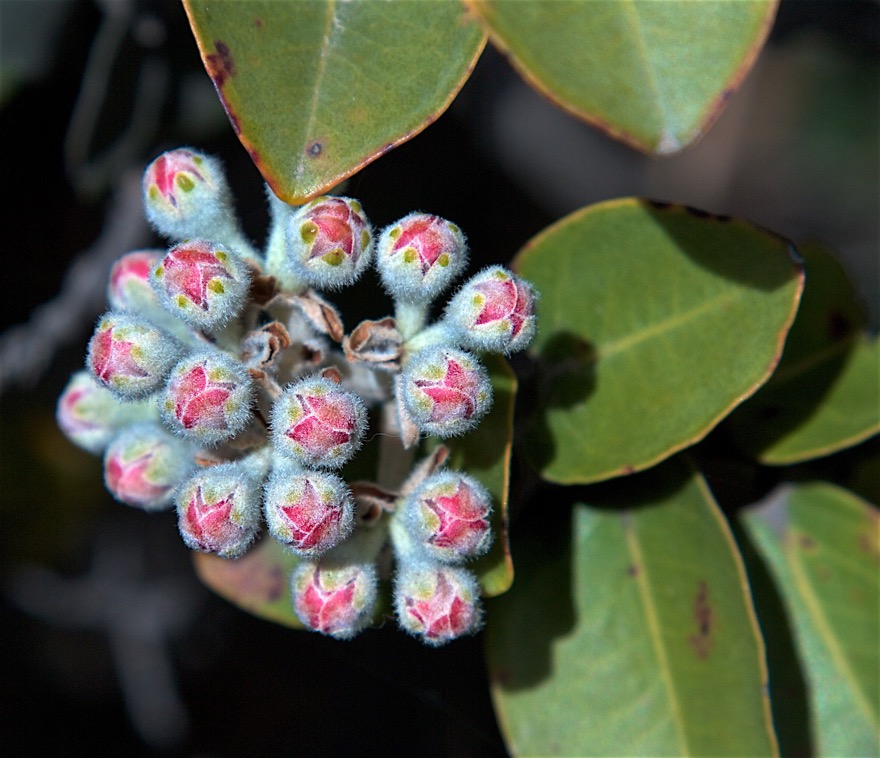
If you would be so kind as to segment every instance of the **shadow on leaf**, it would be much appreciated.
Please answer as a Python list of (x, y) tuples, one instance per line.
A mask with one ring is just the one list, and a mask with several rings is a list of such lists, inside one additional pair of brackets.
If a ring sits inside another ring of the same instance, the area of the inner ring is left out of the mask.
[(555, 443), (547, 425), (545, 414), (549, 409), (567, 409), (587, 401), (596, 390), (596, 366), (598, 355), (595, 344), (572, 332), (560, 331), (553, 335), (544, 345), (536, 364), (537, 408), (527, 427), (526, 449), (529, 458), (537, 469), (541, 470), (555, 458)]

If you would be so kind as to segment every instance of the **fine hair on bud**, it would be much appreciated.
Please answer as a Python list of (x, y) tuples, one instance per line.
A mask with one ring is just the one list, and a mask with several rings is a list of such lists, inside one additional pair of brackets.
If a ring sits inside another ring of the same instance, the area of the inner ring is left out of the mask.
[(485, 553), (491, 545), (492, 535), (489, 518), (492, 510), (492, 499), (484, 486), (471, 476), (457, 471), (441, 470), (428, 477), (407, 499), (404, 506), (406, 523), (416, 543), (429, 558), (446, 563), (461, 563)]
[(427, 562), (407, 562), (399, 566), (394, 585), (394, 603), (399, 625), (406, 631), (432, 646), (439, 646), (459, 637), (475, 633), (481, 627), (482, 619), (479, 584), (472, 573), (459, 567)]
[(490, 408), (492, 400), (492, 389), (488, 372), (474, 355), (452, 347), (434, 346), (418, 352), (411, 356), (402, 373), (400, 385), (404, 403), (414, 422), (422, 432), (445, 438), (462, 434), (473, 429)]
[(136, 400), (146, 397), (159, 389), (169, 371), (182, 352), (182, 347), (173, 337), (147, 319), (135, 314), (119, 311), (109, 311), (100, 318), (88, 347), (86, 365), (93, 376), (104, 386), (124, 400)]
[(367, 424), (367, 411), (361, 399), (354, 393), (326, 378), (314, 376), (299, 381), (287, 388), (275, 402), (272, 414), (272, 439), (276, 451), (306, 467), (339, 468), (350, 459), (360, 447)]
[(467, 265), (467, 244), (464, 236), (458, 226), (435, 215), (415, 212), (408, 215), (385, 228), (377, 241), (376, 263), (382, 282), (389, 294), (404, 301), (430, 301), (447, 288)]
[(126, 427), (109, 444), (104, 457), (104, 478), (107, 489), (118, 501), (149, 511), (164, 510), (172, 506), (174, 490), (195, 466), (192, 450), (184, 441), (173, 436), (156, 423), (145, 422)]
[(298, 618), (307, 628), (338, 639), (350, 639), (371, 623), (376, 603), (378, 579), (375, 566), (371, 564), (332, 564), (304, 562), (295, 569), (291, 577), (291, 592), (294, 610)]
[(197, 237), (208, 236), (220, 226), (227, 227), (232, 211), (231, 194), (220, 162), (214, 158), (189, 148), (180, 148), (163, 153), (148, 166), (143, 177), (144, 207), (148, 221), (159, 233), (176, 240)]
[(175, 496), (179, 529), (185, 545), (194, 550), (213, 553), (224, 558), (237, 558), (244, 554), (252, 544), (259, 530), (261, 515), (261, 481), (253, 476), (237, 461), (200, 470), (179, 488)]
[(318, 289), (337, 289), (354, 283), (368, 266), (372, 257), (373, 235), (371, 226), (359, 202), (351, 198), (324, 196), (315, 199), (304, 205), (289, 218), (286, 237), (288, 266), (295, 277)]
[(295, 465), (283, 463), (275, 466), (265, 486), (264, 499), (265, 518), (270, 533), (275, 539), (303, 558), (315, 558), (327, 552), (348, 537), (354, 526), (354, 502), (347, 484), (336, 475), (328, 472), (302, 469)]
[(533, 339), (536, 327), (535, 305), (538, 297), (532, 285), (501, 266), (492, 266), (480, 272), (463, 285), (449, 303), (444, 319), (453, 329), (456, 340), (467, 349), (510, 354), (526, 348)]
[(159, 408), (162, 419), (173, 431), (196, 443), (211, 446), (227, 440), (239, 433), (251, 419), (251, 405), (254, 391), (252, 379), (243, 365), (228, 355), (217, 350), (208, 350), (187, 356), (175, 365), (169, 375), (165, 389), (159, 398)]
[(159, 418), (155, 402), (150, 398), (140, 401), (122, 401), (112, 392), (96, 382), (93, 376), (84, 370), (72, 374), (56, 405), (56, 420), (62, 431), (69, 440), (81, 448), (94, 454), (101, 454), (120, 429), (132, 423)]
[(240, 314), (245, 303), (250, 284), (250, 274), (248, 266), (238, 254), (217, 243), (202, 239), (193, 239), (174, 245), (155, 265), (150, 274), (150, 281), (159, 301), (167, 311), (194, 328), (208, 330), (219, 328)]

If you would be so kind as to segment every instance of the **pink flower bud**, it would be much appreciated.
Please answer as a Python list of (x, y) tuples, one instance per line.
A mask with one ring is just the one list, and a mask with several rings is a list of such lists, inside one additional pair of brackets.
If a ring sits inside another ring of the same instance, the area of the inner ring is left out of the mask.
[(193, 550), (215, 553), (224, 558), (235, 558), (243, 555), (254, 541), (260, 525), (260, 482), (252, 477), (239, 463), (227, 463), (199, 471), (182, 486), (176, 496), (179, 529), (185, 544)]
[(163, 330), (142, 317), (119, 311), (110, 311), (101, 317), (88, 348), (87, 367), (98, 381), (124, 399), (142, 398), (158, 389), (167, 373), (181, 352), (180, 344)]
[(222, 325), (240, 313), (247, 295), (250, 281), (248, 268), (240, 257), (220, 245), (201, 239), (187, 241), (172, 247), (152, 271), (151, 283), (162, 305), (171, 313), (192, 326), (202, 329), (211, 329)]
[(407, 524), (416, 541), (431, 558), (450, 563), (457, 563), (486, 552), (491, 543), (492, 535), (489, 520), (492, 504), (490, 495), (478, 481), (467, 475), (452, 471), (440, 471), (428, 477), (408, 499), (405, 506)]
[(163, 420), (175, 431), (201, 444), (212, 445), (231, 438), (243, 429), (251, 417), (250, 406), (253, 395), (252, 380), (244, 367), (225, 354), (211, 351), (189, 356), (180, 361), (172, 370), (159, 405)]
[(407, 300), (431, 300), (450, 285), (467, 263), (467, 245), (463, 234), (457, 226), (437, 216), (421, 213), (412, 213), (384, 229), (377, 246), (377, 266), (386, 289), (394, 296)]
[(157, 306), (158, 302), (150, 284), (150, 274), (152, 269), (163, 256), (163, 252), (155, 250), (143, 250), (127, 253), (117, 260), (111, 269), (107, 293), (108, 301), (113, 309), (129, 311), (143, 311)]
[(354, 525), (354, 505), (350, 491), (344, 481), (333, 474), (316, 471), (305, 471), (288, 465), (276, 467), (269, 479), (264, 496), (264, 508), (267, 525), (273, 537), (302, 557), (316, 557), (337, 545), (349, 535)]
[(306, 627), (338, 639), (348, 639), (354, 636), (370, 623), (375, 605), (377, 580), (375, 566), (368, 564), (360, 564), (324, 566), (312, 563), (303, 563), (293, 573), (291, 579), (291, 589), (295, 614)]
[(369, 264), (373, 244), (371, 227), (358, 202), (350, 198), (325, 196), (318, 198), (303, 206), (290, 220), (287, 234), (288, 264), (295, 275), (310, 285), (320, 288), (335, 289), (353, 283)]
[(59, 426), (67, 438), (76, 445), (92, 453), (102, 453), (120, 428), (132, 422), (154, 418), (157, 414), (155, 404), (150, 400), (135, 402), (121, 402), (113, 393), (97, 383), (89, 373), (82, 371), (73, 374), (58, 401), (56, 411), (56, 418)]
[(438, 646), (464, 635), (473, 633), (479, 629), (482, 617), (479, 599), (479, 586), (474, 576), (464, 569), (448, 566), (423, 564), (403, 565), (396, 579), (394, 590), (394, 597), (398, 621), (401, 627), (410, 633), (420, 637), (429, 645)]
[(172, 436), (155, 423), (143, 423), (130, 426), (113, 439), (105, 454), (104, 463), (104, 475), (106, 487), (115, 498), (127, 504), (147, 510), (161, 510), (171, 506), (174, 488), (183, 480), (194, 465), (192, 453), (184, 442)]
[(326, 378), (312, 377), (300, 381), (288, 388), (274, 405), (272, 418), (273, 438), (276, 449), (305, 466), (338, 468), (351, 458), (359, 447), (366, 427), (366, 409), (358, 396)]
[(406, 408), (421, 431), (442, 437), (455, 436), (468, 431), (474, 427), (491, 406), (492, 391), (488, 373), (473, 355), (457, 349), (437, 346), (420, 351), (411, 357), (402, 374), (401, 389)]
[(152, 162), (145, 171), (143, 182), (144, 204), (148, 220), (161, 233), (175, 239), (205, 236), (213, 236), (219, 226), (227, 229), (232, 211), (229, 190), (220, 164), (216, 159), (189, 149), (182, 148), (164, 153)]
[(532, 285), (499, 266), (495, 266), (482, 271), (465, 284), (448, 305), (445, 320), (455, 329), (456, 337), (463, 346), (470, 349), (510, 353), (524, 349), (532, 340), (536, 327), (535, 304), (537, 297)]

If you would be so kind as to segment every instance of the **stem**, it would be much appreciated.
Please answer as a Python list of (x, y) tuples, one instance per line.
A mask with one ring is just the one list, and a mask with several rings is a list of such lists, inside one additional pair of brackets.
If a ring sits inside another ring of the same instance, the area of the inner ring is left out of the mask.
[(402, 336), (403, 340), (407, 341), (422, 332), (427, 316), (429, 306), (429, 302), (409, 301), (404, 301), (395, 298), (394, 302), (395, 308), (395, 319), (397, 327)]

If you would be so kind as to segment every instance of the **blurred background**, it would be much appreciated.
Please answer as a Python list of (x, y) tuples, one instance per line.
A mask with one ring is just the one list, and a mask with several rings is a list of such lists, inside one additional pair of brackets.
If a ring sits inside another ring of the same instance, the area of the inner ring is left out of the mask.
[[(424, 648), (389, 624), (345, 644), (270, 624), (240, 611), (199, 585), (171, 514), (148, 515), (114, 502), (102, 487), (100, 461), (70, 445), (55, 427), (54, 403), (71, 372), (81, 367), (94, 320), (105, 308), (106, 275), (113, 260), (128, 250), (161, 244), (142, 220), (139, 173), (162, 150), (189, 144), (223, 158), (246, 230), (261, 243), (267, 219), (261, 178), (230, 128), (199, 59), (182, 7), (172, 0), (0, 0), (0, 168), (8, 189), (3, 194), (4, 268), (0, 318), (0, 607), (4, 652), (0, 664), (0, 713), (4, 756), (73, 755), (96, 748), (114, 755), (366, 755), (391, 753), (447, 756), (504, 755), (504, 747), (494, 721), (479, 636), (436, 650)], [(529, 89), (490, 46), (450, 110), (419, 136), (364, 169), (347, 185), (379, 228), (414, 209), (438, 213), (460, 224), (470, 238), (475, 264), (507, 261), (538, 230), (581, 206), (612, 197), (640, 195), (748, 218), (799, 243), (815, 239), (836, 250), (859, 290), (876, 331), (880, 313), (880, 3), (866, 0), (783, 0), (771, 38), (752, 73), (704, 139), (678, 156), (644, 157), (567, 116)], [(374, 318), (386, 314), (389, 304), (372, 281), (350, 306)]]

